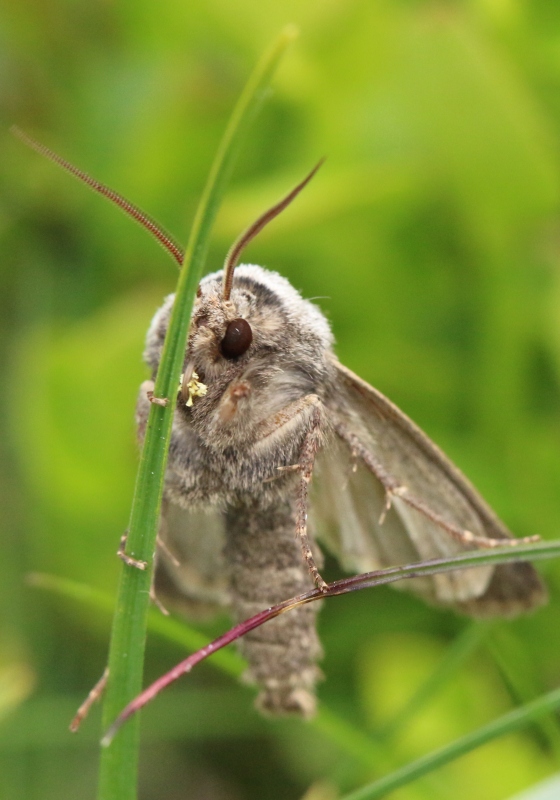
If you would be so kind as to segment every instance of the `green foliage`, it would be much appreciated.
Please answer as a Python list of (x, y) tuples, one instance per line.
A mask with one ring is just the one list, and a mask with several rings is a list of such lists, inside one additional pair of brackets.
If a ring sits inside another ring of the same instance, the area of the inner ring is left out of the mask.
[[(558, 241), (560, 103), (560, 17), (553, 4), (523, 0), (293, 2), (201, 0), (98, 4), (58, 0), (53, 3), (3, 4), (0, 34), (0, 245), (2, 393), (0, 587), (0, 795), (15, 799), (94, 798), (99, 724), (95, 716), (74, 739), (60, 727), (103, 670), (107, 655), (108, 617), (70, 599), (52, 599), (25, 584), (28, 571), (52, 572), (115, 593), (119, 564), (113, 553), (127, 524), (137, 459), (133, 427), (134, 398), (143, 374), (141, 343), (151, 315), (176, 282), (175, 266), (145, 235), (110, 207), (8, 137), (7, 126), (16, 123), (137, 203), (180, 236), (193, 214), (231, 108), (260, 51), (286, 22), (298, 23), (302, 31), (243, 150), (216, 227), (207, 265), (217, 269), (237, 233), (325, 153), (328, 162), (296, 204), (252, 245), (247, 258), (279, 271), (329, 313), (342, 360), (391, 397), (450, 453), (517, 534), (557, 538), (560, 515), (560, 253)], [(290, 720), (264, 723), (252, 712), (250, 692), (202, 665), (182, 692), (146, 712), (147, 745), (141, 753), (141, 798), (297, 798), (316, 783), (315, 797), (351, 791), (468, 733), (557, 686), (560, 664), (557, 642), (559, 565), (545, 565), (552, 602), (530, 618), (494, 624), (477, 645), (463, 650), (441, 687), (398, 728), (393, 724), (445, 665), (467, 622), (386, 588), (326, 602), (321, 615), (325, 680), (320, 690), (325, 710), (314, 727)], [(482, 748), (393, 793), (397, 799), (503, 800), (558, 770), (558, 729), (553, 717)], [(147, 680), (183, 656), (182, 648), (156, 639), (148, 647)], [(223, 619), (200, 624), (206, 639), (226, 628)]]

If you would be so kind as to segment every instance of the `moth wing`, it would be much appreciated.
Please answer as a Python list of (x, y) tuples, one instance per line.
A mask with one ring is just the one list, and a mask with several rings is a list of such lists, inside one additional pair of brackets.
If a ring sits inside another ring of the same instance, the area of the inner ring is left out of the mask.
[(224, 523), (222, 515), (214, 509), (187, 510), (168, 500), (163, 501), (157, 549), (155, 589), (156, 595), (191, 616), (208, 616), (228, 604), (228, 583), (223, 552), (225, 541)]
[[(381, 484), (362, 464), (354, 458), (347, 443), (335, 436), (317, 456), (310, 489), (310, 502), (309, 513), (311, 529), (332, 554), (337, 557), (342, 567), (348, 572), (368, 572), (388, 566), (418, 562), (421, 557), (402, 520), (394, 509), (385, 510), (385, 494)], [(433, 579), (429, 578), (419, 578), (395, 583), (394, 588), (413, 591), (427, 601), (436, 602)], [(385, 517), (381, 522), (382, 515), (386, 510)]]
[[(353, 504), (353, 512), (348, 517), (337, 512), (340, 524), (339, 545), (342, 552), (369, 554), (373, 568), (439, 557), (448, 557), (480, 546), (467, 540), (470, 536), (494, 539), (511, 539), (512, 535), (466, 478), (416, 425), (388, 399), (334, 359), (336, 390), (327, 402), (336, 442), (331, 456), (327, 453), (330, 469), (340, 473), (337, 478), (348, 486), (338, 504)], [(439, 603), (452, 605), (468, 613), (478, 615), (499, 614), (512, 615), (539, 605), (546, 599), (546, 591), (531, 564), (523, 562), (518, 564), (484, 567), (432, 576), (421, 583), (416, 580), (403, 582), (403, 588), (410, 588)], [(378, 523), (385, 506), (390, 503), (383, 525)], [(356, 559), (354, 566), (362, 569), (368, 559)], [(370, 543), (356, 546), (356, 539), (363, 540), (366, 535)], [(353, 474), (352, 461), (359, 465)], [(340, 456), (341, 449), (347, 453), (345, 459)]]

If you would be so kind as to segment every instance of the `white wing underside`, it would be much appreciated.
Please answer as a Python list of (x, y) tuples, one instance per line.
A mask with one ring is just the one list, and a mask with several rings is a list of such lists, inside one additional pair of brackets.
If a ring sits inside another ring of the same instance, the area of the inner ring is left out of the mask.
[[(386, 495), (380, 482), (357, 459), (353, 458), (349, 447), (336, 437), (318, 457), (311, 488), (310, 518), (314, 534), (337, 558), (347, 573), (365, 572), (391, 566), (410, 564), (424, 560), (455, 555), (464, 550), (459, 543), (397, 497), (391, 498), (391, 506), (388, 510)], [(478, 597), (487, 589), (493, 569), (484, 567), (470, 570), (396, 582), (393, 587), (415, 592), (428, 601), (446, 604)]]
[[(314, 507), (318, 537), (328, 540), (346, 568), (360, 571), (450, 556), (513, 538), (509, 531), (463, 474), (410, 419), (384, 396), (333, 358), (337, 377), (336, 386), (328, 402), (334, 440), (321, 455)], [(498, 614), (511, 616), (539, 605), (546, 599), (546, 592), (534, 569), (524, 561), (517, 564), (476, 568), (399, 582), (395, 586), (413, 591), (438, 604), (454, 604), (458, 609), (477, 616)], [(389, 497), (391, 503), (383, 522), (379, 524)]]
[(190, 615), (209, 614), (228, 604), (228, 590), (224, 556), (225, 534), (222, 515), (217, 510), (187, 510), (164, 500), (161, 517), (157, 555), (158, 572), (156, 587), (157, 593), (179, 602)]

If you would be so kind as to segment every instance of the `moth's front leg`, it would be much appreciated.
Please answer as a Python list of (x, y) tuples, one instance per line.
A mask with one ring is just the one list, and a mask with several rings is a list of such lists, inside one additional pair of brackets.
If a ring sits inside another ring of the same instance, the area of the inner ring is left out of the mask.
[(136, 410), (136, 421), (138, 442), (142, 443), (144, 438), (150, 410), (149, 392), (153, 393), (154, 385), (154, 381), (150, 380), (146, 380), (141, 384), (137, 401)]
[[(285, 440), (302, 437), (296, 464), (288, 465), (287, 469), (299, 471), (300, 477), (297, 491), (296, 510), (296, 535), (299, 540), (303, 556), (315, 585), (322, 591), (326, 590), (327, 584), (319, 573), (311, 549), (307, 528), (309, 484), (312, 476), (315, 457), (325, 438), (326, 422), (326, 412), (318, 395), (310, 394), (294, 402), (261, 423), (255, 448), (256, 453), (272, 448), (281, 450)], [(280, 467), (279, 470), (286, 471), (286, 467)]]

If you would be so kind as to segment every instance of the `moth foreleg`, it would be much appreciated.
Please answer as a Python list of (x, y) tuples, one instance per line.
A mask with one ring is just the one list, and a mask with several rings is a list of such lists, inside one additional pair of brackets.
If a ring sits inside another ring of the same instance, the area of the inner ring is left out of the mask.
[[(169, 402), (169, 398), (159, 398), (154, 395), (155, 382), (151, 380), (147, 380), (141, 384), (140, 395), (137, 408), (137, 422), (140, 423), (140, 419), (138, 416), (141, 402), (145, 398), (149, 404), (155, 404), (163, 407), (167, 406)], [(146, 412), (144, 412), (146, 417), (147, 422), (147, 417)], [(143, 430), (142, 435), (143, 437)]]
[(148, 565), (146, 561), (134, 558), (126, 553), (126, 547), (128, 536), (128, 529), (121, 537), (117, 553), (118, 557), (127, 565), (145, 571)]

